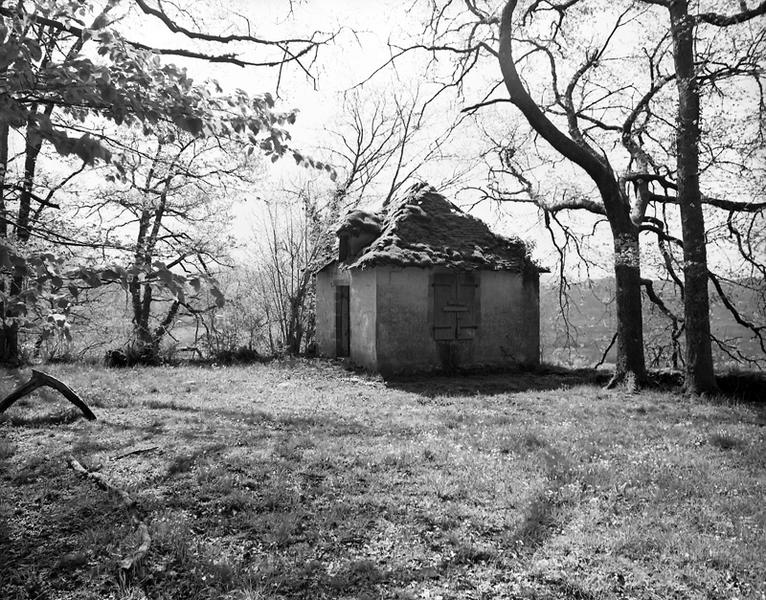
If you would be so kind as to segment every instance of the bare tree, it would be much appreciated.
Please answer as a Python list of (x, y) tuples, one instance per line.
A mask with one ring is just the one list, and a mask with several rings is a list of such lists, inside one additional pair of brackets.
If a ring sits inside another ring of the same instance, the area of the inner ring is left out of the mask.
[[(193, 293), (188, 297), (180, 286), (169, 291), (174, 271), (184, 274), (191, 283), (192, 291), (196, 293), (228, 257), (228, 249), (232, 245), (226, 234), (230, 220), (228, 206), (232, 188), (245, 182), (252, 168), (236, 141), (210, 138), (202, 140), (186, 135), (177, 136), (170, 131), (150, 142), (134, 139), (134, 151), (125, 153), (122, 162), (126, 175), (124, 183), (116, 181), (108, 188), (95, 193), (92, 200), (82, 199), (73, 213), (86, 223), (98, 222), (103, 236), (98, 242), (99, 248), (113, 248), (110, 253), (118, 263), (127, 258), (127, 291), (130, 297), (136, 351), (145, 361), (156, 362), (161, 342), (172, 326), (180, 310), (201, 310), (193, 305)], [(157, 308), (163, 304), (166, 308), (157, 316)], [(152, 272), (159, 265), (163, 268), (161, 273)]]
[(265, 217), (260, 225), (254, 232), (253, 278), (262, 304), (260, 308), (266, 320), (270, 350), (273, 355), (283, 351), (297, 356), (313, 342), (313, 306), (312, 267), (322, 249), (321, 245), (322, 233), (336, 216), (328, 208), (327, 204), (306, 185), (294, 192), (284, 201), (267, 205)]
[[(457, 113), (454, 118), (445, 119), (443, 113), (433, 117), (436, 108), (418, 87), (410, 95), (403, 92), (389, 94), (378, 93), (374, 88), (357, 89), (345, 93), (343, 100), (343, 114), (345, 118), (340, 124), (328, 131), (330, 146), (323, 148), (339, 172), (334, 194), (341, 200), (338, 210), (347, 210), (360, 204), (374, 202), (386, 206), (398, 191), (432, 163), (450, 159), (444, 152), (467, 118)], [(441, 187), (455, 184), (470, 167), (457, 170), (446, 180), (439, 183)]]
[[(621, 26), (623, 15), (619, 17), (613, 29), (599, 50), (591, 51), (580, 67), (574, 72), (563, 93), (558, 90), (554, 62), (551, 63), (553, 88), (557, 103), (565, 113), (569, 135), (564, 134), (548, 117), (529, 94), (518, 73), (514, 57), (511, 29), (516, 2), (512, 1), (505, 5), (501, 19), (498, 59), (511, 102), (520, 110), (533, 129), (558, 152), (585, 171), (597, 187), (604, 213), (608, 219), (614, 241), (614, 267), (616, 286), (617, 337), (617, 362), (613, 383), (629, 378), (640, 385), (646, 377), (643, 347), (643, 328), (641, 308), (641, 284), (639, 239), (639, 226), (645, 207), (641, 205), (640, 200), (632, 202), (605, 154), (591, 144), (581, 128), (579, 112), (575, 104), (574, 93), (583, 76), (602, 58), (615, 31)], [(638, 116), (634, 109), (623, 124), (623, 131), (630, 131), (631, 123)]]
[[(742, 11), (731, 16), (710, 12), (693, 15), (688, 0), (644, 0), (650, 3), (666, 7), (669, 13), (670, 31), (673, 43), (674, 71), (678, 93), (678, 104), (676, 144), (676, 199), (680, 208), (683, 240), (685, 293), (684, 314), (686, 334), (686, 368), (685, 389), (693, 394), (716, 391), (711, 346), (708, 289), (709, 273), (706, 248), (706, 234), (700, 180), (700, 78), (695, 65), (702, 58), (702, 64), (710, 67), (711, 63), (695, 51), (695, 28), (702, 24), (712, 25), (719, 28), (730, 27), (743, 23), (766, 13), (766, 2), (751, 10), (743, 0), (741, 4)], [(719, 73), (708, 73), (707, 79), (712, 82), (738, 74), (737, 70), (744, 71), (745, 62), (732, 68), (729, 64), (719, 62), (716, 66)], [(735, 57), (742, 62), (743, 55)]]

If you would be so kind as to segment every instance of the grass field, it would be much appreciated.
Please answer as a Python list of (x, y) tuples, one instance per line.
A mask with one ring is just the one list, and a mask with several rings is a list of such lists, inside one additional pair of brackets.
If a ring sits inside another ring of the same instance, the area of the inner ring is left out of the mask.
[[(575, 374), (511, 374), (385, 382), (320, 363), (275, 364), (221, 368), (192, 367), (116, 370), (62, 364), (44, 368), (76, 388), (99, 416), (96, 422), (83, 421), (55, 392), (43, 391), (14, 405), (0, 420), (0, 597), (6, 600), (76, 598), (226, 598), (247, 600), (281, 598), (578, 598), (766, 598), (766, 405), (736, 404), (721, 400), (692, 401), (668, 392), (649, 391), (636, 395), (604, 390), (588, 377)], [(148, 525), (153, 545), (139, 566), (122, 572), (116, 564), (135, 549), (139, 541), (122, 503), (66, 467), (69, 454), (134, 495)], [(28, 374), (1, 372), (0, 391), (4, 395)]]

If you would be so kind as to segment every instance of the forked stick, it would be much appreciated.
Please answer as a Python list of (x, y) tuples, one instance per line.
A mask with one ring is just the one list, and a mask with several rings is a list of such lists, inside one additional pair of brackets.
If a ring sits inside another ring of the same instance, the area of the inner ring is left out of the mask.
[(150, 548), (151, 538), (148, 532), (148, 527), (142, 518), (136, 502), (126, 491), (114, 485), (102, 474), (88, 470), (71, 455), (67, 460), (69, 467), (83, 477), (89, 479), (102, 489), (119, 497), (125, 506), (131, 519), (141, 538), (141, 543), (138, 549), (119, 562), (120, 568), (125, 570), (129, 569), (144, 558)]
[(6, 397), (0, 404), (0, 414), (4, 412), (19, 399), (40, 387), (47, 386), (59, 391), (62, 395), (81, 410), (87, 420), (95, 420), (96, 417), (85, 403), (74, 391), (61, 381), (45, 373), (33, 369), (31, 377), (29, 381), (19, 386)]

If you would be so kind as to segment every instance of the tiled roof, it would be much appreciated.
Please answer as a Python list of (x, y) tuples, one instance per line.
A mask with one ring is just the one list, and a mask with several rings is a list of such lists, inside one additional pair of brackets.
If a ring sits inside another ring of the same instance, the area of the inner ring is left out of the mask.
[[(443, 266), (465, 269), (485, 269), (519, 271), (530, 268), (541, 270), (529, 257), (529, 247), (520, 239), (501, 236), (492, 232), (484, 222), (466, 213), (427, 184), (417, 184), (408, 190), (398, 202), (390, 204), (382, 220), (382, 231), (378, 237), (355, 256), (346, 261), (345, 268), (368, 268), (381, 265), (412, 266), (424, 267)], [(322, 264), (318, 261), (316, 270), (323, 268), (337, 256), (335, 242), (332, 252), (323, 253), (328, 260)]]

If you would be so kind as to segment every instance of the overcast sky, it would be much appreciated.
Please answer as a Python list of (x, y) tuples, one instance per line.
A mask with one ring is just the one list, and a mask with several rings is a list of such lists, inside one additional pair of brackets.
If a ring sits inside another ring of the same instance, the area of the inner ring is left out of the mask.
[[(196, 78), (214, 77), (226, 89), (240, 87), (252, 94), (268, 92), (278, 93), (284, 107), (300, 109), (299, 119), (292, 131), (295, 146), (302, 148), (326, 146), (326, 129), (335, 129), (343, 118), (340, 94), (365, 80), (390, 57), (389, 41), (402, 43), (422, 32), (424, 13), (408, 12), (409, 3), (398, 0), (313, 0), (295, 3), (293, 15), (288, 14), (286, 0), (212, 0), (212, 7), (202, 14), (198, 25), (215, 34), (246, 30), (248, 20), (257, 36), (275, 39), (296, 36), (302, 37), (314, 31), (337, 32), (335, 41), (321, 48), (316, 63), (311, 67), (316, 80), (311, 80), (296, 67), (285, 69), (280, 76), (277, 69), (262, 70), (188, 61), (186, 65)], [(471, 210), (501, 233), (519, 235), (538, 246), (537, 256), (542, 262), (551, 261), (552, 248), (548, 232), (539, 225), (537, 210), (534, 206), (491, 206), (486, 204)], [(373, 97), (403, 90), (414, 90), (421, 81), (425, 54), (414, 53), (397, 60), (395, 69), (387, 69), (366, 83), (361, 93)], [(238, 210), (238, 235), (246, 237), (254, 221), (258, 221), (262, 212), (257, 202), (252, 202)], [(435, 114), (428, 124), (435, 131), (446, 126), (459, 111), (462, 105), (441, 106), (442, 113)], [(434, 184), (449, 177), (455, 166), (446, 162), (431, 165), (424, 172), (425, 178)], [(470, 157), (472, 147), (481, 145), (480, 133), (476, 130), (461, 137), (454, 151)], [(270, 182), (253, 194), (261, 196), (268, 191), (269, 185), (282, 185), (285, 170), (290, 171), (286, 165), (272, 170)], [(158, 35), (169, 35), (159, 29), (143, 29), (140, 34), (156, 45)], [(170, 36), (164, 43), (181, 46), (190, 44), (181, 36)], [(519, 117), (512, 107), (503, 105), (499, 111), (510, 120)], [(594, 243), (608, 254), (610, 243), (608, 234)], [(486, 72), (486, 80), (494, 80), (500, 73)], [(426, 3), (415, 3), (420, 11), (427, 9)], [(466, 98), (466, 102), (480, 100), (478, 89), (475, 99)], [(193, 7), (202, 4), (189, 1), (186, 5)], [(486, 68), (496, 68), (491, 62)]]
[[(216, 31), (240, 29), (245, 26), (244, 15), (257, 27), (257, 35), (274, 38), (301, 35), (314, 30), (339, 33), (335, 41), (320, 49), (318, 59), (312, 70), (316, 77), (314, 82), (295, 67), (283, 71), (277, 91), (278, 70), (274, 69), (261, 71), (230, 66), (189, 64), (189, 69), (200, 77), (213, 76), (226, 88), (241, 87), (250, 93), (277, 92), (284, 106), (299, 108), (300, 114), (292, 133), (296, 146), (325, 146), (326, 130), (336, 128), (343, 119), (340, 95), (365, 80), (391, 56), (388, 42), (403, 42), (420, 32), (423, 15), (407, 11), (407, 3), (393, 0), (362, 2), (351, 0), (314, 0), (296, 6), (292, 16), (286, 16), (284, 0), (268, 0), (264, 2), (224, 1), (206, 19)], [(538, 228), (536, 208), (530, 207), (516, 207), (509, 216), (508, 209), (498, 210), (496, 206), (484, 205), (471, 211), (504, 233), (514, 233), (543, 246), (541, 254), (549, 253), (547, 233)], [(395, 69), (387, 69), (365, 83), (361, 93), (370, 97), (405, 90), (413, 91), (422, 81), (422, 69), (426, 56), (420, 52), (397, 60)], [(436, 183), (451, 176), (455, 166), (442, 162), (424, 170), (425, 178)], [(248, 230), (253, 220), (257, 221), (261, 214), (257, 203), (251, 203), (241, 213), (240, 226)], [(451, 107), (452, 114), (434, 114), (428, 123), (435, 131), (443, 129), (456, 115), (460, 106)], [(469, 152), (473, 140), (462, 137), (460, 152)]]

